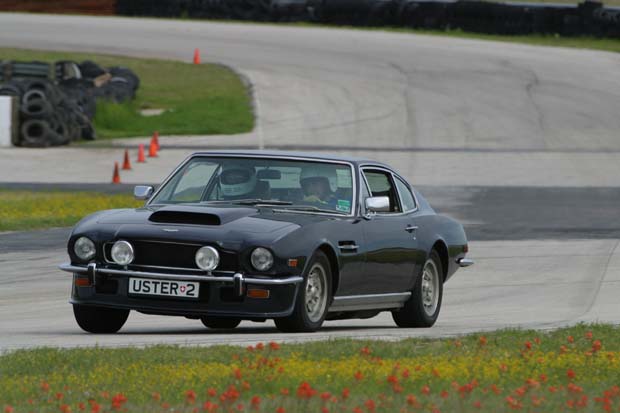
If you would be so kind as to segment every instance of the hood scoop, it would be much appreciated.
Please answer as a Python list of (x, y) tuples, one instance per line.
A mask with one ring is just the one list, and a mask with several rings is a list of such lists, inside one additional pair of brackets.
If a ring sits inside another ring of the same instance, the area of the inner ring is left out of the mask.
[(204, 213), (184, 211), (162, 210), (150, 214), (149, 221), (157, 223), (176, 224), (207, 225), (214, 226), (221, 225), (221, 221), (218, 215), (208, 213)]
[(216, 226), (224, 225), (238, 219), (252, 215), (256, 213), (256, 209), (252, 208), (236, 207), (219, 207), (184, 205), (176, 205), (172, 206), (166, 206), (152, 213), (148, 218), (149, 222), (168, 224)]

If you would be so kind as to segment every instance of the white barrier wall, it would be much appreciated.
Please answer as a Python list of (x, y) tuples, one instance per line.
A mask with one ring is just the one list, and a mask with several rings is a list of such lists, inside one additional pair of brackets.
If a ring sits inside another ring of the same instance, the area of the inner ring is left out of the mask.
[(14, 110), (13, 106), (14, 98), (9, 96), (0, 96), (0, 147), (7, 147), (12, 146), (13, 129), (17, 125), (13, 125), (14, 115)]

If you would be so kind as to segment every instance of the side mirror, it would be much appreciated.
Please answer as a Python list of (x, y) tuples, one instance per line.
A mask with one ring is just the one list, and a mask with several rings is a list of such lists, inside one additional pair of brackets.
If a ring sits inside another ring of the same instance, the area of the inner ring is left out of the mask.
[(369, 212), (375, 212), (373, 213), (382, 212), (390, 212), (390, 204), (389, 197), (385, 196), (380, 196), (378, 197), (372, 197), (366, 198), (365, 202), (366, 210)]
[(139, 200), (146, 200), (150, 199), (154, 192), (154, 188), (151, 186), (135, 186), (134, 191), (134, 197)]

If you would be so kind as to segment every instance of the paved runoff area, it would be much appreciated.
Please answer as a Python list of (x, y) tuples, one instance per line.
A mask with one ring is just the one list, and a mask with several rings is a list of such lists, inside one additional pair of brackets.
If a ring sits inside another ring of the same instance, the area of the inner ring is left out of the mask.
[[(547, 329), (583, 321), (620, 322), (620, 163), (620, 54), (374, 31), (145, 19), (0, 14), (0, 46), (104, 53), (191, 61), (193, 48), (201, 48), (203, 60), (231, 66), (252, 81), (258, 127), (251, 133), (233, 136), (161, 137), (161, 155), (121, 175), (123, 183), (158, 183), (191, 152), (215, 148), (269, 148), (355, 155), (379, 160), (393, 165), (426, 195), (437, 210), (463, 221), (471, 239), (470, 254), (477, 264), (459, 272), (446, 286), (442, 312), (436, 327), (424, 330), (396, 329), (388, 312), (372, 319), (328, 322), (320, 333), (295, 335), (280, 334), (271, 323), (244, 323), (230, 334), (207, 331), (198, 321), (133, 313), (119, 334), (110, 336), (86, 335), (75, 325), (68, 299), (71, 278), (55, 268), (58, 263), (67, 259), (64, 247), (68, 229), (0, 234), (0, 332), (0, 349), (40, 346), (110, 345), (251, 343), (264, 340), (295, 341), (343, 337), (394, 339), (409, 336), (439, 336), (510, 327)], [(107, 184), (111, 179), (113, 162), (122, 160), (124, 149), (134, 150), (145, 138), (48, 149), (0, 148), (0, 184), (44, 188), (59, 184), (82, 186)]]

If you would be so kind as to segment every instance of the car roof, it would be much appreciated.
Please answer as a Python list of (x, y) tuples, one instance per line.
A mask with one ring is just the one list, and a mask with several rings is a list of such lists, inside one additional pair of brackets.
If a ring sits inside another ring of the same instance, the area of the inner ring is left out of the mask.
[(364, 158), (349, 156), (339, 156), (328, 153), (324, 154), (320, 153), (289, 151), (269, 150), (211, 150), (196, 152), (191, 156), (235, 155), (242, 156), (246, 155), (255, 157), (259, 156), (279, 158), (299, 158), (311, 160), (342, 161), (358, 165), (370, 164), (385, 167), (389, 169), (393, 169), (391, 167), (380, 162)]

